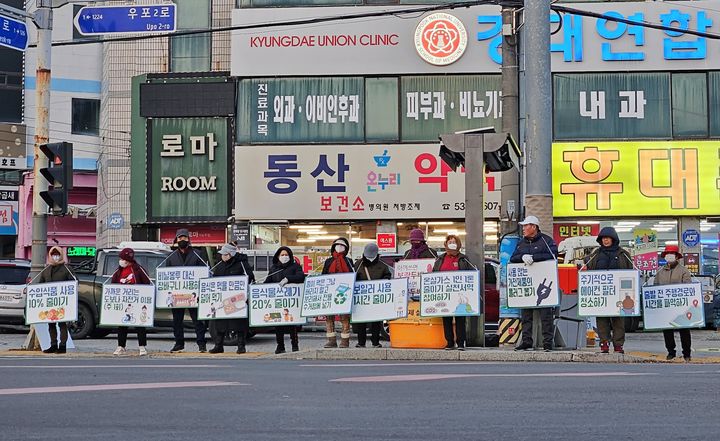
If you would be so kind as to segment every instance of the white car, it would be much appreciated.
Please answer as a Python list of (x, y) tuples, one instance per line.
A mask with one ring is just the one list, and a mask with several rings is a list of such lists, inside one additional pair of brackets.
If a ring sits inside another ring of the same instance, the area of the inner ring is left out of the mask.
[(0, 260), (0, 325), (24, 325), (25, 321), (24, 317), (25, 301), (24, 289), (29, 277), (30, 269), (30, 261), (11, 259), (9, 260)]

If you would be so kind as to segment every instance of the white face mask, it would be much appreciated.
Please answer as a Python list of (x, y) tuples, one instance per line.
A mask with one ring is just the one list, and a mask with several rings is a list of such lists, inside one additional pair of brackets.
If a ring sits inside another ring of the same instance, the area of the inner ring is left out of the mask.
[(451, 250), (457, 250), (458, 247), (456, 243), (448, 243), (447, 246), (448, 249)]
[(676, 255), (674, 254), (670, 254), (666, 255), (665, 259), (668, 263), (672, 263), (676, 262)]
[(287, 255), (282, 255), (278, 257), (280, 258), (279, 259), (280, 263), (285, 264), (289, 262), (290, 261), (290, 257)]
[(58, 263), (56, 262), (60, 262), (62, 258), (60, 255), (54, 254), (51, 257), (52, 261)]
[(119, 266), (123, 268), (126, 268), (129, 264), (129, 262), (125, 260), (121, 259), (119, 261)]
[(339, 244), (335, 246), (335, 251), (339, 253), (343, 253), (346, 249), (347, 248), (343, 245), (339, 245)]

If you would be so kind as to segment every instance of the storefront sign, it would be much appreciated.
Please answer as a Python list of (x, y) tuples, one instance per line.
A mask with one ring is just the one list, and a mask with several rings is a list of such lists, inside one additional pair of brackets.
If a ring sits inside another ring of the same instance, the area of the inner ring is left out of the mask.
[(691, 283), (689, 284), (680, 284), (642, 287), (643, 311), (643, 322), (645, 330), (677, 329), (682, 328), (696, 328), (705, 327), (704, 308), (701, 283)]
[(582, 317), (601, 317), (640, 316), (640, 273), (635, 270), (604, 270), (600, 271), (581, 271), (578, 275), (578, 315)]
[(694, 275), (700, 275), (700, 253), (683, 253), (683, 263), (690, 273)]
[(354, 287), (351, 322), (355, 323), (363, 323), (397, 319), (407, 317), (408, 311), (408, 279), (393, 279), (389, 280), (356, 281)]
[(250, 229), (250, 225), (246, 221), (241, 223), (236, 223), (232, 225), (232, 229), (231, 240), (236, 242), (236, 246), (240, 249), (249, 249), (251, 245)]
[(66, 250), (67, 258), (76, 257), (95, 257), (97, 251), (95, 247), (76, 246), (72, 247), (68, 247)]
[(697, 246), (700, 242), (700, 231), (693, 229), (687, 229), (682, 234), (682, 239), (684, 244), (688, 247), (693, 247)]
[(156, 301), (156, 307), (160, 309), (183, 308), (195, 308), (198, 306), (199, 288), (199, 280), (209, 276), (209, 268), (205, 266), (190, 266), (188, 267), (164, 267), (156, 269), (157, 292)]
[[(438, 144), (359, 146), (354, 145), (334, 146), (236, 146), (235, 171), (236, 218), (251, 219), (419, 219), (450, 218), (463, 219), (465, 215), (464, 170), (453, 171), (438, 157)], [(500, 202), (500, 173), (488, 173), (485, 182), (485, 218), (498, 218)]]
[(553, 223), (553, 238), (556, 244), (559, 244), (566, 239), (573, 237), (595, 237), (599, 234), (600, 228), (599, 224), (589, 224), (591, 225), (583, 224), (583, 225), (572, 223)]
[(658, 251), (659, 249), (657, 233), (651, 229), (633, 229), (634, 245), (632, 249), (633, 262), (636, 268), (641, 271), (648, 271), (653, 272), (658, 270)]
[[(214, 225), (195, 225), (188, 228), (190, 236), (189, 237), (191, 244), (195, 246), (217, 246), (227, 243), (226, 236), (226, 227)], [(173, 245), (175, 241), (175, 234), (179, 228), (185, 228), (184, 226), (176, 225), (175, 226), (163, 227), (160, 228), (160, 241), (165, 244), (169, 245)]]
[(439, 317), (480, 315), (482, 311), (480, 299), (480, 271), (445, 271), (422, 274), (421, 279), (420, 312), (423, 317)]
[(0, 235), (18, 235), (19, 211), (19, 194), (18, 187), (0, 186)]
[(199, 283), (198, 318), (210, 320), (248, 318), (248, 310), (247, 306), (248, 296), (248, 276), (229, 276), (227, 277), (217, 277), (200, 279)]
[(148, 140), (148, 220), (163, 222), (188, 220), (197, 221), (219, 221), (226, 222), (229, 210), (229, 168), (228, 131), (227, 120), (223, 118), (155, 118), (147, 120)]
[(27, 297), (25, 314), (26, 324), (70, 322), (77, 320), (78, 302), (78, 283), (75, 279), (74, 281), (68, 281), (27, 285), (26, 290)]
[(397, 233), (377, 233), (376, 238), (378, 248), (381, 253), (393, 253), (397, 252)]
[(22, 124), (0, 124), (0, 169), (27, 169), (27, 162), (26, 149), (27, 143), (26, 136), (26, 126)]
[(554, 213), (556, 217), (611, 216), (647, 216), (671, 213), (676, 216), (715, 215), (720, 212), (720, 142), (710, 141), (682, 141), (557, 143), (553, 144), (553, 181)]
[(408, 278), (408, 292), (411, 297), (419, 298), (421, 285), (421, 274), (432, 272), (435, 259), (405, 259), (394, 263), (394, 278)]
[(508, 303), (509, 308), (540, 308), (556, 306), (560, 304), (557, 264), (553, 259), (549, 261), (536, 262), (531, 265), (527, 265), (523, 263), (508, 263), (507, 279)]
[(287, 284), (284, 287), (278, 284), (254, 284), (250, 286), (250, 326), (256, 327), (271, 326), (305, 325), (307, 319), (301, 316), (301, 305), (304, 289), (303, 284)]
[(355, 279), (355, 272), (342, 273), (312, 276), (307, 277), (304, 284), (304, 291), (302, 299), (302, 311), (301, 315), (305, 317), (310, 317), (341, 314), (350, 314), (352, 307), (352, 298)]
[(155, 299), (155, 285), (104, 284), (101, 301), (100, 324), (102, 326), (145, 327), (152, 327), (154, 321)]

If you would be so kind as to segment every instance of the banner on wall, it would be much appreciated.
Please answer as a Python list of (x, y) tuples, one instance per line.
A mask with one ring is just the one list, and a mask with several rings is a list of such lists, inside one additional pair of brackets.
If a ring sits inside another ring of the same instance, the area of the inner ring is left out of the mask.
[(355, 281), (355, 272), (349, 273), (341, 273), (312, 276), (308, 276), (305, 281), (302, 302), (301, 316), (310, 317), (333, 315), (351, 314), (353, 289)]
[(393, 279), (389, 280), (356, 281), (354, 287), (351, 322), (355, 323), (363, 323), (397, 319), (407, 317), (408, 313), (408, 279)]
[(26, 294), (27, 298), (25, 314), (26, 324), (70, 322), (77, 320), (78, 310), (78, 282), (75, 280), (70, 281), (36, 284), (31, 284), (26, 286)]
[(286, 284), (283, 288), (280, 284), (272, 283), (266, 284), (250, 284), (250, 326), (256, 327), (273, 326), (304, 325), (307, 320), (302, 315), (302, 301), (304, 289), (304, 284)]
[(536, 262), (531, 265), (527, 265), (523, 263), (509, 263), (507, 273), (508, 307), (513, 308), (541, 308), (558, 306), (560, 302), (560, 297), (558, 280), (557, 263), (553, 260)]
[(102, 326), (147, 327), (152, 327), (154, 322), (155, 300), (155, 285), (114, 284), (104, 284), (101, 301), (100, 324)]
[(482, 314), (480, 295), (480, 272), (474, 271), (446, 271), (421, 274), (420, 314), (425, 317), (472, 316)]
[(657, 271), (658, 267), (658, 255), (659, 245), (657, 232), (651, 229), (633, 229), (633, 236), (634, 246), (632, 249), (633, 262), (636, 268), (642, 271)]
[(689, 328), (699, 328), (705, 326), (704, 308), (701, 283), (692, 283), (688, 284), (680, 284), (642, 287), (643, 315), (644, 330), (655, 330)]
[(582, 317), (603, 317), (640, 316), (640, 273), (636, 270), (603, 270), (601, 271), (579, 271), (578, 276), (578, 315)]
[(156, 269), (156, 308), (161, 309), (184, 308), (196, 308), (198, 305), (199, 289), (199, 280), (209, 276), (209, 268), (205, 266), (193, 266), (191, 267), (162, 267)]
[(204, 278), (199, 280), (198, 318), (202, 320), (235, 319), (248, 317), (248, 310), (247, 306), (248, 296), (248, 276), (235, 276)]

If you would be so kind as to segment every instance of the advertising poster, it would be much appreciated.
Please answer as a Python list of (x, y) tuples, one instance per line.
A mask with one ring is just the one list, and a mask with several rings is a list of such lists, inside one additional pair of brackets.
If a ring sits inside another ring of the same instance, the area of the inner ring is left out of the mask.
[(160, 309), (183, 308), (195, 308), (198, 306), (199, 286), (199, 280), (209, 276), (209, 268), (204, 266), (196, 266), (192, 267), (165, 267), (157, 268), (156, 273), (156, 307)]
[(689, 284), (679, 284), (643, 287), (642, 291), (643, 309), (643, 322), (645, 330), (655, 330), (689, 328), (699, 328), (705, 326), (704, 310), (701, 283), (691, 283)]
[(220, 277), (200, 279), (199, 284), (198, 318), (202, 320), (231, 319), (248, 318), (248, 313), (247, 303), (248, 297), (248, 276), (230, 276), (226, 277)]
[(306, 322), (306, 318), (301, 316), (301, 305), (304, 289), (304, 284), (286, 284), (284, 287), (276, 283), (267, 284), (256, 284), (250, 285), (249, 293), (250, 299), (250, 326), (256, 327), (269, 326), (304, 325)]
[(351, 314), (353, 289), (355, 281), (355, 272), (349, 273), (342, 273), (313, 276), (307, 277), (304, 284), (304, 290), (302, 304), (301, 315), (305, 317), (311, 317), (342, 314)]
[(154, 322), (155, 298), (155, 285), (104, 284), (103, 288), (100, 317), (100, 326), (152, 327)]
[(519, 236), (505, 236), (502, 240), (500, 246), (499, 261), (500, 259), (499, 278), (499, 318), (520, 318), (522, 312), (518, 309), (508, 307), (507, 273), (510, 258), (516, 247), (519, 240)]
[(633, 229), (634, 243), (634, 247), (632, 250), (634, 264), (640, 271), (657, 271), (658, 267), (658, 242), (657, 233), (651, 229)]
[(26, 290), (27, 296), (26, 311), (25, 316), (27, 325), (41, 323), (50, 323), (69, 322), (77, 320), (78, 302), (78, 281), (68, 281), (27, 285)]
[(423, 317), (471, 316), (478, 315), (482, 313), (480, 298), (480, 271), (447, 271), (421, 274), (421, 283), (420, 312)]
[(408, 279), (393, 279), (389, 280), (357, 281), (354, 286), (351, 323), (361, 323), (381, 321), (407, 317), (408, 313)]
[(507, 281), (508, 299), (508, 306), (512, 308), (541, 308), (558, 306), (560, 302), (558, 281), (557, 264), (554, 260), (536, 262), (529, 266), (522, 263), (508, 263)]
[(640, 273), (635, 270), (603, 270), (601, 271), (581, 271), (578, 275), (578, 314), (582, 317), (602, 317), (637, 316), (641, 315), (640, 306)]
[(399, 279), (408, 279), (408, 295), (412, 298), (419, 298), (420, 294), (421, 274), (432, 272), (435, 259), (406, 259), (394, 263), (394, 278)]

